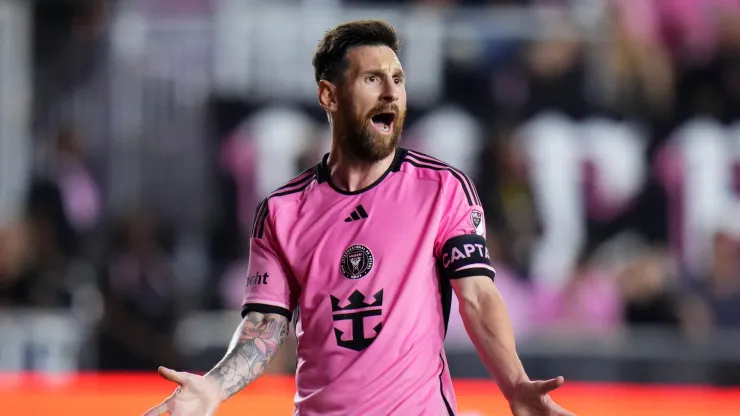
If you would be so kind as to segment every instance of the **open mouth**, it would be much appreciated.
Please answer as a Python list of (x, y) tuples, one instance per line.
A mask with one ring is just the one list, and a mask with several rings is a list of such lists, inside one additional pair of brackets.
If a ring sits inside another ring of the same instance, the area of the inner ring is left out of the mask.
[(374, 115), (371, 119), (371, 123), (375, 129), (382, 133), (388, 133), (392, 132), (393, 123), (395, 119), (395, 114), (390, 112), (386, 113), (381, 113)]

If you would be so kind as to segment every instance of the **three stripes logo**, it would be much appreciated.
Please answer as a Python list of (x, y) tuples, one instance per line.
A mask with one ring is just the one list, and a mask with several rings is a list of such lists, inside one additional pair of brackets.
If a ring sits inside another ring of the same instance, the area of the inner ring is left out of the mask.
[(357, 221), (363, 219), (368, 218), (368, 215), (366, 211), (362, 205), (358, 205), (356, 209), (353, 211), (349, 217), (345, 218), (344, 222), (348, 223), (353, 221)]

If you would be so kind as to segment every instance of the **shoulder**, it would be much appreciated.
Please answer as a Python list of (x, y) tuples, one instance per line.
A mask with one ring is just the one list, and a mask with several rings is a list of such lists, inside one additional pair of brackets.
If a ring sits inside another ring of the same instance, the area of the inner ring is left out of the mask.
[(444, 193), (449, 194), (455, 194), (459, 192), (464, 194), (470, 205), (478, 205), (480, 204), (474, 184), (470, 177), (455, 167), (439, 159), (417, 151), (405, 149), (405, 153), (400, 166), (400, 171), (421, 180), (430, 180), (438, 182)]
[(288, 206), (294, 205), (300, 201), (305, 195), (305, 194), (316, 181), (316, 167), (314, 166), (304, 171), (272, 192), (258, 204), (255, 215), (252, 230), (252, 237), (260, 238), (264, 231), (264, 223), (270, 215), (274, 215), (279, 210)]

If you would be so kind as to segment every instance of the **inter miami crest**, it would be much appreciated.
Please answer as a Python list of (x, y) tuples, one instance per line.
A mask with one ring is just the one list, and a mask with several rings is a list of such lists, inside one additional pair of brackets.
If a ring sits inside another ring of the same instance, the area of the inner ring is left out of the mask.
[(341, 272), (346, 278), (354, 280), (359, 279), (367, 275), (372, 269), (374, 262), (373, 256), (370, 250), (366, 247), (362, 245), (353, 245), (345, 250), (341, 260)]
[(473, 210), (470, 214), (470, 220), (471, 224), (474, 228), (474, 233), (478, 235), (483, 235), (485, 226), (484, 225), (483, 216), (482, 212), (477, 210)]

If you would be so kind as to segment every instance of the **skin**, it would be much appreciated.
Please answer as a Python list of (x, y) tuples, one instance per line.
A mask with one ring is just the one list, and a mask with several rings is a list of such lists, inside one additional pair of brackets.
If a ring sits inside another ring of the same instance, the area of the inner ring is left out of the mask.
[[(346, 191), (354, 191), (367, 187), (377, 180), (389, 167), (392, 162), (400, 137), (406, 112), (406, 103), (405, 74), (396, 54), (386, 46), (365, 46), (352, 49), (347, 53), (348, 67), (341, 86), (322, 79), (318, 87), (319, 103), (327, 113), (332, 127), (332, 145), (328, 163), (333, 184)], [(379, 112), (391, 112), (395, 115), (391, 134), (382, 134), (372, 126), (371, 117)]]
[(501, 391), (508, 400), (511, 412), (515, 416), (574, 416), (569, 412), (558, 405), (550, 398), (549, 393), (563, 385), (564, 381), (563, 377), (542, 381), (533, 381), (529, 379), (516, 352), (514, 333), (505, 304), (494, 282), (488, 276), (473, 276), (471, 277), (451, 280), (451, 284), (459, 302), (459, 310), (465, 327), (481, 359), (497, 383)]
[(159, 372), (164, 378), (179, 385), (173, 394), (161, 403), (146, 412), (144, 416), (152, 416), (168, 414), (175, 416), (214, 416), (219, 405), (261, 376), (280, 347), (284, 343), (289, 331), (289, 320), (281, 315), (250, 312), (245, 317), (237, 329), (225, 356), (213, 369), (203, 376), (182, 372), (160, 367)]
[[(332, 145), (328, 162), (333, 185), (348, 191), (356, 191), (369, 186), (379, 179), (392, 163), (401, 133), (406, 110), (405, 76), (397, 55), (387, 46), (362, 46), (350, 50), (347, 55), (348, 65), (342, 82), (336, 84), (322, 79), (318, 87), (319, 104), (327, 111), (332, 128)], [(485, 275), (454, 280), (452, 284), (460, 303), (460, 310), (465, 326), (483, 361), (496, 379), (515, 416), (568, 416), (573, 415), (554, 403), (547, 393), (563, 385), (562, 377), (545, 381), (530, 381), (526, 374), (516, 353), (513, 331), (502, 299), (493, 281)], [(169, 413), (174, 416), (213, 416), (219, 405), (258, 378), (283, 343), (288, 333), (289, 321), (281, 315), (252, 313), (247, 315), (237, 330), (226, 355), (210, 372), (202, 376), (160, 368), (161, 376), (180, 385), (171, 396), (144, 415), (153, 416)], [(391, 131), (383, 132), (374, 127), (371, 121), (373, 115), (384, 111), (393, 112), (394, 119)]]

